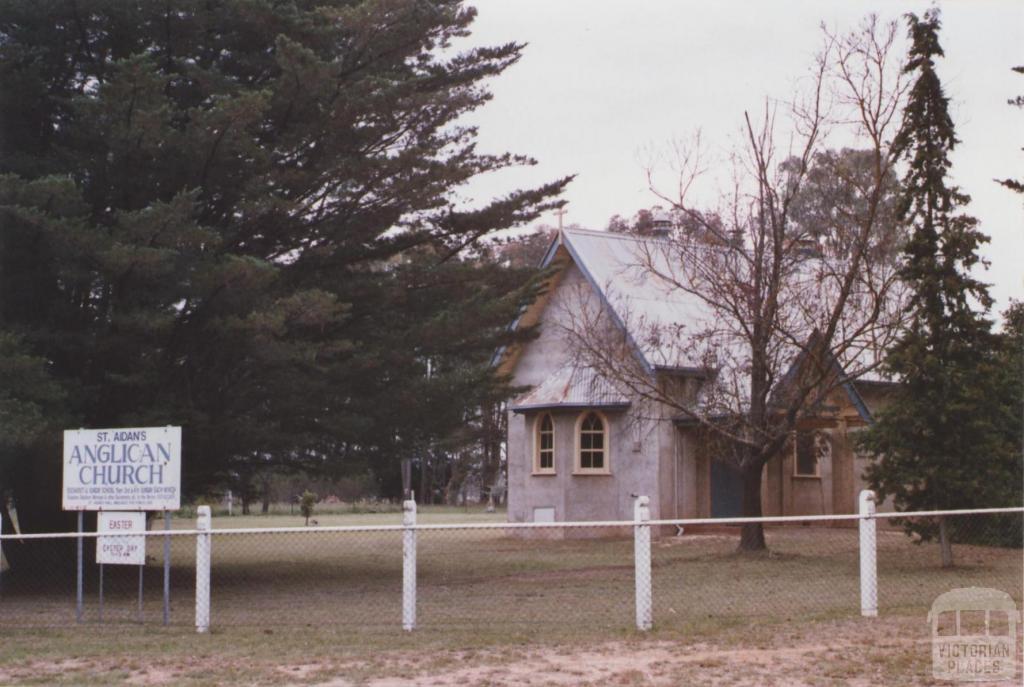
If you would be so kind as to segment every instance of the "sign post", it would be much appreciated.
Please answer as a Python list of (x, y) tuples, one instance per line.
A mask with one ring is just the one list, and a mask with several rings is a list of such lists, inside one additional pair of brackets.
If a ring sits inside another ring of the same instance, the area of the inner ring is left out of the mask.
[[(81, 623), (83, 615), (83, 511), (164, 511), (165, 530), (171, 530), (170, 511), (180, 509), (181, 485), (181, 427), (155, 427), (64, 430), (62, 503), (63, 509), (78, 511), (76, 620)], [(108, 551), (103, 552), (102, 538), (97, 539), (97, 561), (100, 565), (100, 597), (102, 605), (102, 565), (113, 562), (145, 565), (145, 536), (141, 535), (141, 546), (136, 538), (119, 535), (107, 538)], [(164, 537), (164, 625), (169, 623), (170, 536)], [(139, 587), (139, 615), (142, 616), (142, 570), (140, 566)], [(110, 513), (115, 521), (127, 522), (126, 513)], [(140, 513), (130, 516), (143, 518), (141, 530), (145, 530), (145, 516)], [(106, 556), (125, 557), (131, 559), (114, 561)]]
[(100, 511), (97, 520), (97, 532), (96, 559), (99, 566), (99, 621), (103, 621), (104, 587), (104, 565), (110, 564), (119, 565), (135, 565), (139, 567), (139, 620), (142, 621), (142, 572), (145, 561), (145, 543), (146, 515), (141, 512), (124, 512)]
[(143, 579), (144, 565), (140, 565), (138, 568), (138, 621), (141, 625), (143, 621)]
[(84, 512), (79, 510), (77, 516), (77, 531), (79, 536), (77, 538), (77, 571), (76, 594), (76, 622), (81, 623), (83, 618), (83, 548)]
[[(170, 613), (169, 605), (170, 569), (170, 538), (169, 534), (165, 534), (164, 539), (163, 600), (163, 623), (165, 626), (169, 625)], [(169, 533), (171, 529), (171, 520), (170, 511), (164, 510), (164, 531)]]

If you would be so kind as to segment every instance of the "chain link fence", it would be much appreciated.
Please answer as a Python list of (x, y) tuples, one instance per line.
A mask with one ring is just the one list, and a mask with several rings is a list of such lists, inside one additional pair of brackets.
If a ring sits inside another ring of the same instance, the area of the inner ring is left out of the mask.
[[(861, 544), (856, 517), (764, 520), (766, 551), (738, 553), (739, 528), (733, 521), (657, 521), (637, 527), (638, 521), (539, 525), (480, 524), (252, 529), (215, 529), (210, 533), (209, 612), (211, 627), (343, 627), (355, 633), (400, 632), (404, 624), (419, 632), (440, 633), (452, 628), (525, 637), (557, 634), (617, 636), (645, 627), (644, 613), (655, 629), (689, 633), (722, 626), (859, 616), (861, 612)], [(900, 522), (883, 513), (876, 516), (877, 600), (878, 614), (926, 614), (935, 597), (956, 587), (991, 587), (1007, 592), (1021, 608), (1024, 579), (1021, 534), (1022, 508), (1011, 513), (947, 514), (954, 559), (954, 567), (943, 567), (938, 544), (907, 536)], [(84, 568), (81, 624), (163, 623), (164, 540), (170, 540), (168, 624), (193, 628), (196, 617), (196, 530), (147, 532), (146, 566), (104, 565), (101, 604), (99, 567), (94, 563), (93, 538), (84, 538)], [(0, 578), (0, 614), (5, 626), (66, 626), (76, 623), (75, 535), (64, 534), (50, 538), (3, 536), (3, 549), (37, 547), (32, 568), (7, 570)], [(415, 532), (413, 618), (403, 614), (403, 573), (410, 561), (407, 536)], [(649, 555), (643, 541), (644, 529), (650, 533)]]
[[(82, 536), (81, 604), (78, 604), (76, 564), (78, 543), (76, 534), (3, 536), (2, 549), (12, 560), (11, 568), (0, 574), (0, 617), (5, 627), (57, 627), (75, 624), (110, 624), (131, 623), (166, 624), (170, 625), (191, 627), (194, 619), (195, 561), (195, 537), (153, 531), (146, 534), (145, 565), (97, 565), (95, 550), (97, 538), (93, 532)], [(165, 571), (164, 561), (165, 549), (169, 553), (170, 564)]]
[[(685, 630), (694, 626), (826, 619), (860, 614), (860, 551), (857, 521), (764, 524), (768, 550), (761, 553), (737, 553), (737, 528), (712, 525), (687, 527), (683, 534), (657, 538), (652, 549), (654, 613), (655, 627)], [(1021, 516), (986, 514), (947, 516), (958, 533), (953, 544), (954, 566), (944, 569), (937, 541), (922, 542), (909, 536), (885, 514), (878, 517), (876, 539), (878, 614), (915, 614), (924, 619), (932, 602), (942, 593), (960, 587), (992, 587), (1008, 592), (1021, 606), (1021, 593), (1024, 588), (1024, 561), (1019, 533)], [(995, 541), (991, 535), (994, 529), (1004, 534)]]
[[(889, 518), (879, 523), (877, 552), (879, 613), (896, 612), (925, 614), (935, 599), (941, 594), (955, 588), (984, 587), (999, 589), (1011, 595), (1020, 611), (1024, 606), (1022, 602), (1024, 555), (1022, 548), (1022, 514), (966, 514), (945, 516), (950, 532), (953, 566), (943, 567), (940, 546), (936, 540), (915, 544), (916, 537), (909, 537), (901, 524), (906, 518)], [(937, 518), (926, 518), (926, 522), (934, 526)]]
[(632, 625), (634, 597), (633, 541), (623, 528), (585, 527), (535, 530), (495, 529), (466, 530), (458, 529), (419, 532), (417, 571), (418, 575), (418, 627), (440, 630), (449, 625), (474, 626), (491, 629), (504, 627), (521, 631), (540, 625), (614, 630)]

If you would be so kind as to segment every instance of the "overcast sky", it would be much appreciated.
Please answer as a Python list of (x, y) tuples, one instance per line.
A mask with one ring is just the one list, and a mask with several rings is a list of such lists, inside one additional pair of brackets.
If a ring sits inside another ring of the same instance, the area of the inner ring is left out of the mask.
[[(644, 160), (674, 139), (686, 139), (698, 128), (711, 154), (723, 154), (735, 143), (744, 112), (762, 110), (766, 98), (788, 101), (806, 77), (822, 40), (821, 22), (840, 32), (851, 31), (871, 11), (884, 20), (896, 19), (909, 10), (921, 14), (930, 4), (901, 2), (814, 1), (552, 0), (469, 0), (479, 11), (470, 43), (487, 45), (510, 41), (528, 42), (522, 60), (489, 84), (495, 99), (471, 118), (480, 128), (480, 150), (488, 152), (516, 152), (536, 157), (537, 166), (490, 175), (471, 186), (470, 197), (492, 197), (517, 187), (533, 186), (569, 173), (577, 175), (564, 196), (569, 202), (565, 222), (602, 230), (613, 213), (627, 216), (658, 203), (645, 184)], [(984, 275), (1001, 310), (1011, 298), (1024, 299), (1024, 198), (993, 183), (993, 178), (1024, 177), (1024, 111), (1007, 106), (1006, 99), (1024, 92), (1024, 76), (1011, 72), (1011, 66), (1024, 64), (1024, 3), (1017, 0), (973, 0), (941, 3), (943, 27), (940, 38), (946, 54), (940, 68), (961, 143), (953, 157), (955, 181), (974, 198), (969, 210), (993, 240), (983, 251), (992, 266)], [(905, 54), (905, 28), (900, 26), (899, 56)], [(543, 221), (558, 224), (554, 215)]]

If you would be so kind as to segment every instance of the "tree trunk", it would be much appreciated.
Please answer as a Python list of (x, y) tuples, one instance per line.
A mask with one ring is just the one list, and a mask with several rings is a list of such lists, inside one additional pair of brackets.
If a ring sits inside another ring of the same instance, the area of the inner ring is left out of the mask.
[(269, 513), (269, 511), (271, 500), (271, 487), (269, 478), (262, 481), (262, 495), (261, 512), (265, 515)]
[[(746, 466), (742, 470), (743, 492), (742, 503), (743, 517), (762, 517), (761, 496), (762, 468), (759, 466), (755, 468)], [(762, 523), (744, 523), (741, 530), (741, 535), (738, 550), (742, 552), (748, 552), (763, 551), (767, 549)]]
[(249, 515), (250, 511), (252, 498), (254, 494), (253, 483), (253, 474), (250, 467), (246, 466), (240, 467), (237, 483), (237, 495), (241, 505), (241, 511), (243, 515)]
[(951, 540), (946, 517), (939, 517), (939, 540), (941, 553), (942, 567), (947, 568), (953, 567), (953, 553)]
[(419, 499), (421, 505), (426, 505), (430, 502), (428, 498), (428, 484), (429, 476), (428, 472), (429, 468), (428, 459), (425, 453), (424, 454), (420, 461), (420, 480)]
[[(506, 411), (503, 403), (493, 403), (486, 408), (483, 414), (483, 424), (482, 445), (484, 458), (481, 470), (481, 484), (488, 493), (486, 499), (489, 509), (496, 504), (492, 493), (493, 487), (497, 484), (501, 469), (501, 449), (507, 430)], [(484, 495), (482, 490), (481, 498), (483, 501)]]

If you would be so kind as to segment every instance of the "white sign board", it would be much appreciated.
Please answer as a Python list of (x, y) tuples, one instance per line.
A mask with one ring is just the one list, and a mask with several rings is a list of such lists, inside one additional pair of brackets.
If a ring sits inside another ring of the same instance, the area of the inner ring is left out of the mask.
[(97, 537), (96, 560), (97, 564), (112, 564), (145, 565), (145, 536), (141, 534), (134, 536), (108, 536), (129, 534), (135, 532), (146, 532), (146, 514), (141, 512), (99, 512), (97, 530), (100, 536)]
[(62, 504), (64, 510), (175, 510), (180, 508), (181, 442), (181, 428), (171, 426), (90, 430), (68, 430), (64, 431), (63, 488)]

